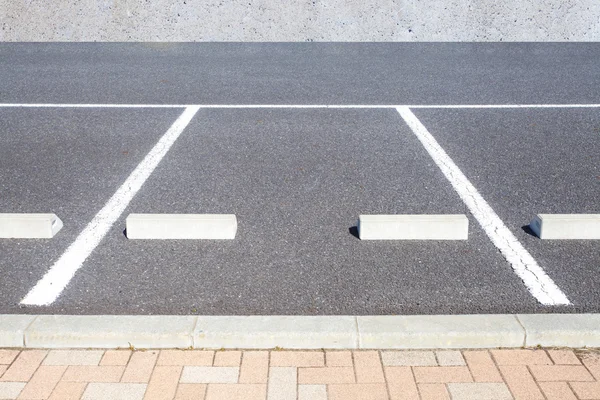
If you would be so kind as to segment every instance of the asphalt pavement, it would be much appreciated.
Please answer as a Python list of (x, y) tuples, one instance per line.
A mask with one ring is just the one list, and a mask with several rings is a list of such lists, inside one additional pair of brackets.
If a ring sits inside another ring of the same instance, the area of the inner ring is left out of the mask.
[[(539, 304), (484, 232), (445, 177), (395, 109), (200, 109), (152, 174), (55, 303), (48, 306), (25, 306), (18, 303), (62, 254), (182, 112), (184, 108), (42, 108), (0, 107), (0, 212), (55, 212), (66, 225), (53, 240), (0, 240), (0, 313), (268, 315), (360, 315), (570, 312), (600, 312), (600, 245), (595, 241), (541, 241), (524, 228), (536, 213), (600, 213), (600, 108), (438, 109), (412, 110), (512, 232), (572, 302), (570, 306), (550, 307)], [(1, 44), (0, 49), (0, 103), (189, 104), (396, 104), (400, 105), (515, 104), (599, 104), (600, 67), (596, 63), (600, 45), (587, 44)], [(355, 237), (358, 214), (466, 214), (470, 223), (468, 242), (366, 242)], [(135, 241), (126, 239), (125, 218), (129, 213), (236, 213), (239, 233), (233, 241)]]

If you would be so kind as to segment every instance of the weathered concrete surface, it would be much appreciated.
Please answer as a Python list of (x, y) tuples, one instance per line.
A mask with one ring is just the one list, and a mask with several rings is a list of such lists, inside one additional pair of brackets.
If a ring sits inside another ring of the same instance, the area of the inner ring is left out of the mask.
[(37, 0), (0, 0), (0, 41), (7, 41), (596, 41), (600, 40), (600, 2), (593, 0), (512, 0), (500, 2), (492, 0), (307, 0), (284, 3), (272, 0), (155, 0), (142, 2), (135, 0), (58, 0), (50, 3)]

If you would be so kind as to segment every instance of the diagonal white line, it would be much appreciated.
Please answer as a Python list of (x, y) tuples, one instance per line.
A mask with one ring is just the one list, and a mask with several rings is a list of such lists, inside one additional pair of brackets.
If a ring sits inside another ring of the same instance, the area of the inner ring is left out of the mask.
[(532, 295), (541, 303), (545, 305), (570, 305), (568, 298), (538, 264), (501, 220), (473, 185), (461, 171), (426, 128), (408, 107), (400, 107), (396, 109), (452, 185), (472, 214), (477, 220), (493, 243), (511, 265), (515, 272), (522, 280)]
[(108, 201), (50, 269), (30, 291), (20, 303), (27, 305), (48, 305), (54, 302), (69, 283), (77, 271), (101, 241), (124, 211), (130, 202), (192, 119), (200, 108), (196, 106), (189, 106), (184, 111)]

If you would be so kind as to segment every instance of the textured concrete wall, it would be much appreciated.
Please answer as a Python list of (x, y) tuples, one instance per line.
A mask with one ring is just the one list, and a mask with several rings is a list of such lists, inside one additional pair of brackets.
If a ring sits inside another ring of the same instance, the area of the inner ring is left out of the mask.
[(596, 41), (600, 40), (600, 0), (299, 0), (37, 0), (0, 0), (0, 41), (7, 41)]

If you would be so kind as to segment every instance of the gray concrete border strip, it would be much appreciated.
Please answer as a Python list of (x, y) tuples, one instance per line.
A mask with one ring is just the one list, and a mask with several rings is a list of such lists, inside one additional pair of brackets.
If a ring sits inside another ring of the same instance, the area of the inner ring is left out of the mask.
[(52, 315), (0, 315), (0, 348), (242, 348), (269, 349), (273, 348), (304, 349), (336, 348), (357, 349), (489, 348), (546, 346), (551, 347), (600, 347), (600, 314), (499, 314), (492, 315), (332, 316), (125, 316), (103, 315), (98, 316)]

